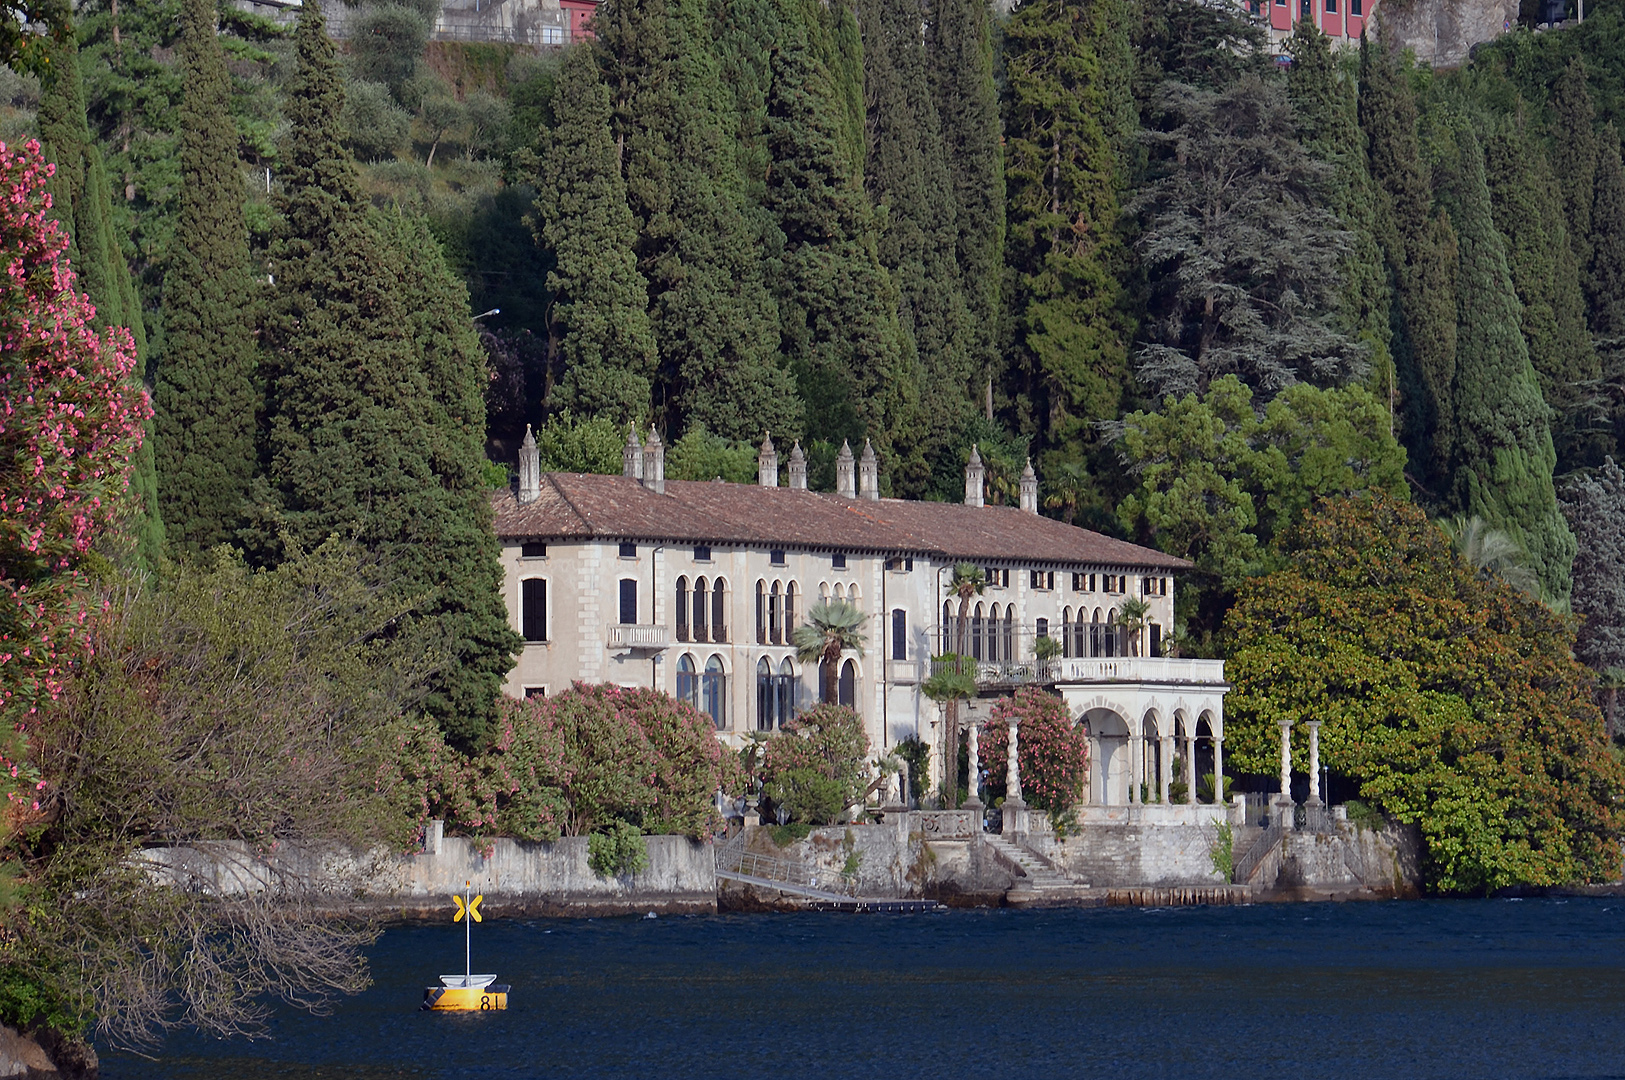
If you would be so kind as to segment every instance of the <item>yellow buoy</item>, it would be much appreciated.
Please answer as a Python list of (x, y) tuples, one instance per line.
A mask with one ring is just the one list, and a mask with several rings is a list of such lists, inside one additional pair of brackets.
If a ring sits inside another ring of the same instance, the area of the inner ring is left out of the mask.
[(493, 974), (473, 974), (471, 970), (471, 924), (484, 920), (478, 911), (483, 895), (468, 897), (472, 882), (465, 882), (465, 895), (452, 897), (457, 908), (452, 921), (465, 923), (465, 973), (461, 975), (441, 975), (442, 986), (426, 987), (422, 1009), (438, 1011), (494, 1011), (506, 1009), (509, 986), (495, 983), (497, 976)]

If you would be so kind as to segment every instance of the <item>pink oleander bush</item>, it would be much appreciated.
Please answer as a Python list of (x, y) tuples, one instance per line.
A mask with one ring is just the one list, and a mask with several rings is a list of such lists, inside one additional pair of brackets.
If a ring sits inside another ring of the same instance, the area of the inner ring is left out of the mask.
[(480, 752), (467, 757), (446, 746), (432, 722), (419, 723), (401, 745), (402, 770), (422, 818), (443, 817), (450, 832), (548, 841), (563, 835), (586, 835), (625, 822), (648, 834), (709, 835), (720, 823), (712, 800), (718, 787), (730, 792), (741, 790), (745, 779), (736, 758), (721, 747), (709, 718), (667, 694), (647, 689), (577, 683), (558, 697), (502, 701), (492, 738)]
[(1024, 688), (995, 705), (989, 722), (982, 727), (979, 742), (981, 764), (990, 771), (990, 788), (1002, 793), (1007, 770), (1008, 756), (1008, 724), (1011, 717), (1019, 718), (1018, 760), (1023, 798), (1030, 806), (1059, 815), (1084, 798), (1090, 751), (1082, 727), (1074, 722), (1061, 698), (1034, 688)]
[[(89, 625), (92, 603), (85, 572), (92, 545), (107, 533), (125, 506), (132, 460), (142, 441), (142, 422), (152, 414), (146, 393), (131, 379), (137, 363), (133, 340), (127, 329), (93, 330), (94, 307), (80, 291), (64, 255), (69, 237), (47, 215), (51, 203), (44, 187), (51, 172), (36, 141), (19, 148), (0, 144), (0, 400), (0, 706), (12, 729), (23, 734), (40, 703), (60, 696), (68, 669), (90, 649)], [(29, 774), (18, 750), (6, 750), (0, 766), (17, 783)]]

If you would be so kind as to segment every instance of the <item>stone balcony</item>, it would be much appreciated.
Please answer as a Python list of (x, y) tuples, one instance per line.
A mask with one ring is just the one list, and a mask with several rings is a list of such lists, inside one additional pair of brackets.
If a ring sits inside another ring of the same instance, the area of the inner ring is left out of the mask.
[(673, 636), (670, 628), (662, 625), (624, 624), (608, 624), (606, 631), (606, 643), (610, 649), (626, 649), (638, 651), (661, 651), (673, 645)]
[[(1084, 684), (1114, 684), (1224, 686), (1224, 661), (1167, 657), (1096, 657), (1092, 658), (1063, 658), (1014, 664), (962, 661), (967, 668), (974, 662), (976, 683), (979, 688), (992, 689), (1030, 685), (1050, 686)], [(933, 673), (941, 672), (948, 665), (939, 661), (932, 664)]]

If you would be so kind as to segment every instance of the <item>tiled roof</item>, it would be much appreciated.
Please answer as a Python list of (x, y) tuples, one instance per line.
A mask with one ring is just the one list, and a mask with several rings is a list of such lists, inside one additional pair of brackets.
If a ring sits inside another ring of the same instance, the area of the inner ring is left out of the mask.
[(667, 481), (664, 495), (647, 490), (635, 479), (620, 476), (550, 473), (542, 476), (540, 498), (520, 506), (511, 488), (493, 495), (496, 533), (505, 540), (587, 539), (660, 541), (919, 554), (955, 559), (1130, 566), (1184, 570), (1191, 564), (1166, 554), (1009, 507), (971, 507), (956, 503), (850, 499), (833, 494), (720, 482)]

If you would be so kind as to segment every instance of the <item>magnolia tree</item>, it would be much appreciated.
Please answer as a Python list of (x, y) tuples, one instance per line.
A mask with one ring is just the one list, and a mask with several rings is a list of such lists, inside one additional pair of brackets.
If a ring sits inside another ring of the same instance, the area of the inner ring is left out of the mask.
[(551, 840), (563, 835), (608, 834), (628, 825), (646, 834), (681, 834), (702, 838), (720, 823), (713, 800), (716, 790), (740, 791), (745, 779), (735, 756), (724, 751), (708, 718), (668, 694), (648, 689), (577, 683), (561, 695), (545, 699), (503, 700), (489, 744), (470, 758), (448, 749), (431, 723), (423, 722), (402, 745), (402, 760), (415, 810), (421, 817), (441, 817), (452, 829), (472, 835)]
[[(124, 505), (131, 462), (142, 440), (142, 422), (152, 414), (146, 394), (131, 379), (137, 356), (129, 331), (117, 327), (100, 334), (90, 326), (96, 312), (63, 258), (70, 239), (48, 215), (47, 178), (52, 174), (35, 141), (19, 148), (0, 145), (0, 311), (0, 705), (11, 728), (24, 733), (41, 703), (60, 697), (66, 672), (87, 650), (91, 603), (84, 570), (92, 545), (109, 530)], [(2, 767), (16, 779), (27, 774), (13, 749)]]
[(1089, 757), (1088, 740), (1081, 726), (1073, 721), (1061, 697), (1031, 688), (1024, 688), (995, 705), (988, 723), (982, 727), (979, 749), (982, 764), (989, 770), (989, 795), (995, 797), (1004, 794), (1008, 757), (1008, 725), (1012, 718), (1019, 721), (1018, 750), (1022, 795), (1027, 804), (1054, 814), (1062, 814), (1084, 797)]

